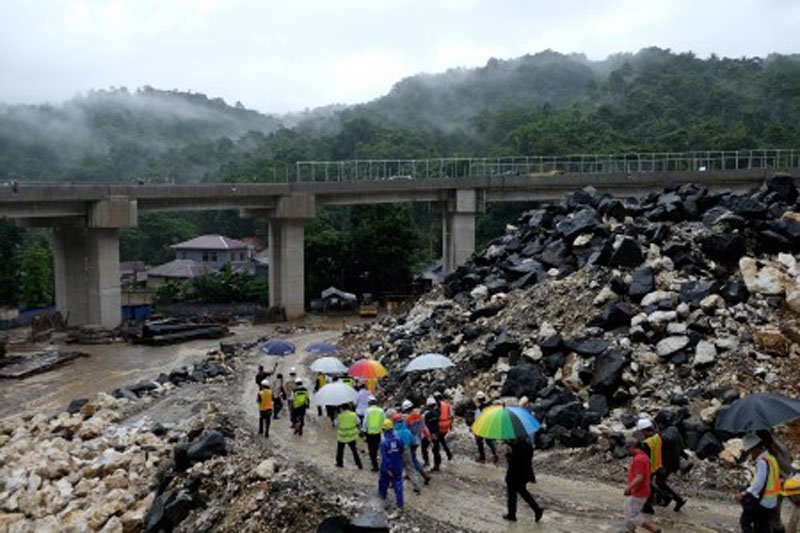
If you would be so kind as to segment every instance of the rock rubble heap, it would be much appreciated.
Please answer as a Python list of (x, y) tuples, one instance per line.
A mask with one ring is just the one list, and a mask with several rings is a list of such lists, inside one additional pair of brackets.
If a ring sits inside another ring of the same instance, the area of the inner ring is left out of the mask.
[[(588, 188), (566, 195), (561, 201), (526, 212), (517, 224), (449, 276), (404, 316), (390, 317), (373, 326), (352, 328), (346, 342), (381, 359), (391, 370), (385, 385), (396, 401), (430, 392), (434, 388), (449, 388), (457, 402), (481, 389), (493, 397), (527, 397), (544, 426), (537, 436), (539, 447), (600, 445), (621, 456), (622, 432), (634, 425), (639, 413), (654, 415), (664, 408), (699, 458), (716, 457), (728, 435), (717, 435), (712, 428), (717, 411), (743, 394), (765, 389), (798, 395), (800, 327), (800, 203), (794, 178), (781, 173), (768, 179), (761, 188), (744, 193), (714, 193), (697, 184), (671, 188), (636, 199), (615, 199)], [(421, 376), (402, 375), (401, 369), (413, 355), (431, 351), (447, 354), (456, 364), (455, 368)]]

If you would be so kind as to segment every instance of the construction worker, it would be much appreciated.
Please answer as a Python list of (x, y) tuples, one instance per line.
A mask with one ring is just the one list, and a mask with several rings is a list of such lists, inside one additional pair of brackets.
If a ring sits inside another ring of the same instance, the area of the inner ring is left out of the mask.
[(355, 388), (355, 379), (347, 375), (342, 378), (342, 382), (351, 387)]
[[(325, 374), (319, 371), (316, 376), (314, 390), (315, 393), (319, 391), (322, 387), (326, 385), (327, 381), (327, 378)], [(323, 414), (322, 406), (318, 404), (317, 408), (318, 416), (322, 416)]]
[(412, 455), (412, 448), (415, 437), (408, 428), (402, 415), (398, 413), (393, 415), (391, 419), (393, 423), (395, 435), (400, 439), (403, 445), (403, 460), (405, 472), (407, 477), (411, 482), (415, 493), (421, 492), (418, 477), (420, 474), (424, 479), (426, 486), (430, 481), (430, 476), (426, 474), (419, 463), (415, 461)]
[(756, 472), (749, 486), (744, 492), (736, 494), (735, 498), (742, 506), (740, 525), (743, 533), (769, 533), (773, 530), (770, 525), (774, 520), (773, 515), (778, 510), (778, 497), (781, 491), (780, 467), (776, 458), (768, 451), (764, 442), (754, 433), (748, 433), (743, 438), (743, 450), (749, 454), (756, 462)]
[[(496, 464), (499, 460), (494, 440), (489, 439), (485, 439), (476, 435), (475, 440), (478, 451), (478, 456), (477, 461), (483, 463), (486, 461), (485, 445), (487, 444), (493, 456), (493, 462)], [(475, 396), (474, 401), (475, 408), (472, 414), (472, 420), (467, 424), (471, 426), (485, 408), (491, 405), (490, 403), (486, 401), (486, 396), (482, 391), (478, 391)]]
[(293, 423), (294, 418), (293, 411), (293, 394), (294, 388), (296, 384), (297, 376), (295, 367), (290, 367), (289, 375), (285, 383), (284, 388), (284, 396), (287, 402), (287, 407), (289, 411), (289, 415), (290, 423)]
[(375, 394), (377, 390), (377, 382), (378, 382), (377, 378), (366, 378), (365, 383), (367, 390), (373, 394)]
[(358, 435), (358, 420), (354, 410), (353, 404), (349, 403), (342, 406), (337, 418), (337, 442), (336, 467), (343, 467), (343, 458), (345, 446), (349, 446), (352, 452), (353, 458), (356, 465), (359, 469), (363, 468), (356, 445), (356, 439)]
[(268, 378), (261, 381), (257, 399), (259, 407), (259, 427), (258, 434), (264, 434), (265, 438), (269, 438), (269, 429), (272, 416), (273, 402), (272, 390), (271, 390)]
[(400, 439), (395, 435), (393, 422), (390, 420), (383, 421), (383, 439), (380, 444), (380, 451), (381, 459), (378, 492), (380, 497), (385, 500), (388, 490), (389, 484), (392, 484), (395, 494), (397, 509), (402, 510), (404, 504), (403, 497), (403, 445)]
[(383, 423), (386, 418), (384, 410), (380, 407), (376, 405), (377, 399), (371, 394), (368, 399), (368, 407), (365, 414), (361, 428), (366, 436), (369, 457), (372, 465), (372, 471), (378, 472), (378, 454), (380, 445)]
[(412, 435), (413, 439), (410, 452), (415, 469), (426, 479), (426, 484), (429, 482), (430, 478), (425, 472), (423, 467), (418, 458), (417, 451), (423, 439), (423, 433), (427, 432), (423, 418), (417, 409), (414, 408), (413, 403), (407, 399), (401, 403), (401, 409), (405, 416), (405, 422), (406, 426)]
[(667, 506), (673, 499), (675, 503), (675, 511), (679, 511), (687, 501), (676, 493), (667, 483), (668, 473), (664, 467), (663, 456), (663, 450), (664, 442), (662, 436), (652, 422), (646, 418), (641, 418), (637, 423), (637, 429), (644, 437), (641, 447), (644, 453), (648, 455), (650, 463), (651, 490), (647, 501), (643, 508), (643, 512), (650, 514), (654, 512), (653, 505), (660, 498), (662, 506)]
[(295, 385), (293, 391), (292, 404), (292, 427), (295, 434), (302, 436), (306, 411), (310, 403), (308, 390), (305, 387), (301, 379), (297, 378), (295, 381)]
[(429, 396), (426, 401), (426, 409), (423, 415), (427, 434), (424, 434), (422, 444), (422, 454), (426, 467), (429, 463), (428, 449), (432, 443), (433, 452), (433, 465), (431, 472), (440, 470), (441, 461), (439, 431), (440, 425), (440, 414), (435, 397)]
[(434, 394), (434, 398), (437, 400), (439, 409), (439, 435), (438, 437), (440, 445), (445, 451), (448, 461), (452, 460), (453, 455), (449, 448), (446, 439), (447, 434), (451, 431), (453, 420), (453, 412), (451, 404), (447, 402), (442, 398), (442, 394), (437, 391)]
[(366, 388), (362, 382), (358, 382), (356, 385), (356, 389), (358, 393), (355, 403), (355, 413), (357, 414), (360, 427), (363, 423), (369, 404), (369, 398), (373, 395)]

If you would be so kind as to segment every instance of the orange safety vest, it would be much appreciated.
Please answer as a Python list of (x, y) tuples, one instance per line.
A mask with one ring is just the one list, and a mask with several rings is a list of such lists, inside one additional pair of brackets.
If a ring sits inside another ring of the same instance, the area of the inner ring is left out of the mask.
[(262, 389), (259, 393), (260, 402), (260, 410), (271, 410), (273, 407), (273, 400), (272, 393), (271, 389)]
[(451, 405), (444, 401), (440, 401), (440, 408), (439, 431), (443, 435), (448, 433), (452, 428), (453, 417), (452, 412)]
[(650, 451), (650, 457), (651, 473), (655, 473), (663, 467), (662, 452), (662, 439), (660, 434), (656, 432), (656, 434), (646, 439), (645, 442), (648, 446)]
[(766, 460), (768, 468), (768, 473), (765, 487), (762, 496), (762, 500), (776, 498), (781, 492), (780, 469), (777, 460), (773, 455), (768, 453), (766, 457)]

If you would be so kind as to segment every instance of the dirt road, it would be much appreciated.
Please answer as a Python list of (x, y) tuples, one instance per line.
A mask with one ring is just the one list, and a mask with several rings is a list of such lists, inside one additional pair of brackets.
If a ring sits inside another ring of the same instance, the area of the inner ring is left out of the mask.
[[(476, 464), (471, 457), (456, 456), (452, 462), (445, 461), (441, 470), (419, 496), (406, 490), (406, 505), (424, 514), (451, 524), (454, 530), (489, 532), (494, 531), (529, 531), (534, 530), (560, 532), (590, 531), (620, 531), (622, 524), (622, 487), (594, 481), (550, 475), (538, 475), (538, 484), (528, 486), (546, 510), (543, 520), (537, 526), (524, 502), (520, 502), (519, 521), (512, 525), (501, 518), (505, 511), (504, 469), (490, 465)], [(345, 469), (337, 469), (334, 464), (335, 432), (326, 418), (317, 416), (314, 406), (308, 414), (304, 436), (293, 436), (286, 417), (274, 422), (267, 448), (290, 461), (295, 461), (341, 483), (343, 487), (359, 487), (368, 495), (377, 489), (377, 475), (367, 470), (358, 471), (345, 454)], [(692, 499), (681, 513), (659, 509), (656, 516), (659, 524), (665, 531), (697, 532), (712, 531), (738, 531), (738, 508), (733, 504), (710, 500)], [(240, 380), (239, 402), (246, 418), (255, 430), (257, 426), (257, 413), (254, 400), (257, 388), (251, 375)], [(314, 359), (300, 351), (280, 360), (280, 369), (286, 374), (290, 366), (295, 366), (307, 385), (313, 384), (307, 365)], [(335, 333), (325, 332), (289, 337), (300, 347), (316, 341), (336, 339)], [(253, 353), (250, 358), (254, 367), (265, 359)], [(360, 446), (363, 461), (368, 462), (364, 444)]]

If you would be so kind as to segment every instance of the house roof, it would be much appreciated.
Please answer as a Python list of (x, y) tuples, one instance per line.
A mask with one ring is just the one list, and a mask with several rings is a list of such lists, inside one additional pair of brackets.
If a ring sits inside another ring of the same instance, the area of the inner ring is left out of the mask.
[(148, 272), (148, 277), (159, 277), (185, 279), (197, 277), (208, 273), (209, 269), (204, 265), (193, 260), (187, 259), (177, 259), (152, 268)]
[(253, 247), (254, 250), (257, 254), (266, 249), (266, 245), (262, 240), (257, 237), (253, 236), (254, 237), (246, 237), (241, 239), (241, 241)]
[(175, 249), (192, 250), (233, 250), (246, 249), (250, 246), (246, 243), (235, 239), (231, 239), (221, 235), (202, 235), (190, 240), (170, 246)]

